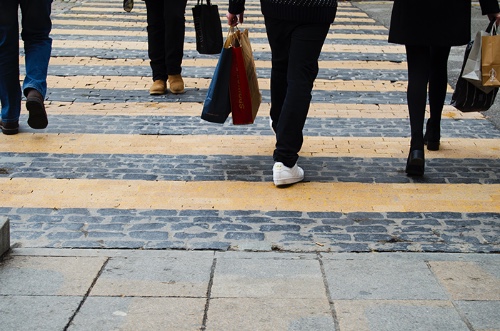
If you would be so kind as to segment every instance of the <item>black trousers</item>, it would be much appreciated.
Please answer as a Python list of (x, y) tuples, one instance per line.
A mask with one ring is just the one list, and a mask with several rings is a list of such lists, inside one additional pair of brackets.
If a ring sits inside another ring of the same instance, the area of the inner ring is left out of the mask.
[(318, 60), (330, 26), (330, 23), (306, 23), (287, 21), (265, 17), (266, 30), (272, 54), (271, 85), (270, 84), (271, 104), (270, 114), (276, 134), (276, 147), (273, 155), (274, 161), (281, 162), (288, 167), (293, 167), (298, 159), (298, 155), (303, 143), (303, 129), (307, 116), (312, 96), (313, 85), (318, 73)]
[(439, 130), (442, 112), (445, 99), (448, 81), (447, 70), (448, 59), (451, 47), (447, 46), (424, 46), (406, 45), (406, 50), (408, 70), (408, 77), (407, 100), (409, 111), (411, 134), (411, 150), (418, 149), (423, 150), (424, 145), (423, 138), (425, 111), (427, 100), (427, 92), (428, 90), (429, 101), (430, 117), (427, 124)]
[(159, 80), (157, 79), (167, 80), (168, 75), (173, 75), (180, 74), (182, 69), (181, 66), (183, 56), (183, 52), (185, 32), (185, 11), (187, 0), (146, 0), (147, 16), (148, 54), (152, 70), (153, 80)]

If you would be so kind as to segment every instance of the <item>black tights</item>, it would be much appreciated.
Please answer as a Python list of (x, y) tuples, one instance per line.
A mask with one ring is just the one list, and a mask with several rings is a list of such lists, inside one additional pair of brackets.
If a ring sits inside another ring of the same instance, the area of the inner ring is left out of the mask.
[(447, 46), (422, 46), (406, 45), (406, 49), (408, 72), (408, 80), (407, 99), (409, 111), (411, 134), (411, 150), (417, 149), (422, 150), (424, 146), (423, 129), (427, 96), (427, 87), (428, 85), (429, 97), (430, 117), (427, 125), (432, 127), (439, 132), (442, 112), (448, 84), (447, 69), (448, 58), (451, 47)]

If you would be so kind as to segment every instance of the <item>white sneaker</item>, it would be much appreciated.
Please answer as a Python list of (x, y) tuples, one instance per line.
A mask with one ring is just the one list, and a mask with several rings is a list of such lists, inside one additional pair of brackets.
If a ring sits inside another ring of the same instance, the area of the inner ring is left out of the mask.
[(296, 183), (302, 181), (304, 178), (304, 173), (303, 169), (296, 164), (291, 168), (287, 167), (281, 162), (275, 162), (273, 169), (273, 181), (276, 186), (286, 185)]

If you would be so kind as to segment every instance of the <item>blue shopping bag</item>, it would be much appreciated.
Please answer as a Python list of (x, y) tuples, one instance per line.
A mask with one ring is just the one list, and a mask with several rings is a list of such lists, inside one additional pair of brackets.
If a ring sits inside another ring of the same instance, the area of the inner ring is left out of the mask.
[(224, 123), (228, 117), (231, 111), (230, 94), (230, 79), (232, 59), (232, 49), (224, 47), (222, 50), (210, 84), (208, 90), (204, 103), (201, 118), (209, 122), (218, 123)]

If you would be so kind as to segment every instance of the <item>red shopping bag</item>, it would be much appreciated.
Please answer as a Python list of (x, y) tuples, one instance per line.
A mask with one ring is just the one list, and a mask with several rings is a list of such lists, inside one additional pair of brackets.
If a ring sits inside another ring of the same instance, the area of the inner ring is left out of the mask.
[(247, 76), (246, 73), (244, 59), (242, 51), (242, 48), (239, 44), (232, 47), (232, 57), (230, 81), (230, 98), (232, 117), (233, 125), (253, 124), (251, 94)]

